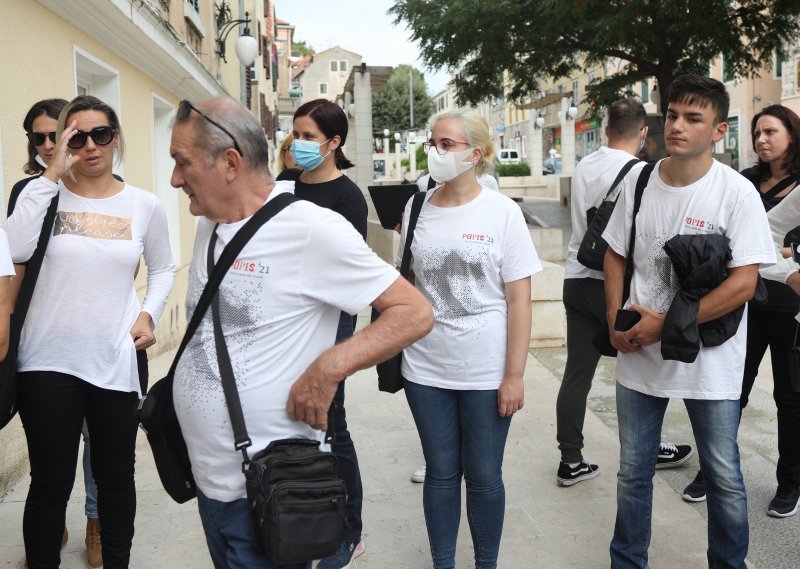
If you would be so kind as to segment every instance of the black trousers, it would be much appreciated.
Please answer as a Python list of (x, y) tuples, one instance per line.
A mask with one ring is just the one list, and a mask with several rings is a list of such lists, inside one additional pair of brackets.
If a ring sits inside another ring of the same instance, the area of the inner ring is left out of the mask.
[(788, 359), (789, 353), (792, 348), (797, 325), (794, 315), (790, 313), (772, 311), (749, 304), (746, 359), (740, 403), (742, 409), (746, 408), (759, 366), (768, 346), (770, 350), (774, 384), (773, 395), (777, 407), (778, 441), (779, 457), (776, 472), (778, 484), (788, 489), (800, 488), (800, 392), (793, 390), (791, 386)]
[(52, 569), (60, 566), (60, 543), (65, 524), (66, 506), (74, 483), (82, 425), (85, 417), (91, 440), (91, 464), (98, 490), (98, 510), (101, 527), (101, 543), (105, 569), (123, 569), (128, 567), (133, 536), (136, 499), (134, 476), (135, 446), (137, 427), (136, 409), (138, 401), (136, 392), (123, 392), (98, 388), (76, 377), (61, 373), (40, 371), (20, 373), (18, 389), (19, 410), (27, 441), (31, 468), (31, 482), (24, 510), (23, 529), (26, 554), (31, 569)]
[[(331, 446), (332, 453), (337, 457), (338, 465), (338, 475), (345, 484), (347, 495), (346, 509), (345, 513), (347, 525), (343, 533), (343, 539), (348, 542), (355, 542), (361, 539), (363, 525), (362, 518), (363, 491), (359, 465), (356, 450), (347, 425), (345, 405), (345, 379), (339, 383), (334, 399), (336, 431), (334, 441)], [(355, 320), (351, 315), (342, 312), (337, 332), (336, 343), (343, 341), (353, 336)]]
[(575, 463), (582, 461), (583, 431), (587, 400), (599, 359), (601, 355), (592, 344), (592, 340), (599, 329), (606, 324), (606, 304), (603, 280), (588, 278), (578, 279), (565, 279), (563, 286), (563, 302), (566, 310), (567, 330), (567, 361), (556, 404), (557, 426), (557, 437), (562, 462)]

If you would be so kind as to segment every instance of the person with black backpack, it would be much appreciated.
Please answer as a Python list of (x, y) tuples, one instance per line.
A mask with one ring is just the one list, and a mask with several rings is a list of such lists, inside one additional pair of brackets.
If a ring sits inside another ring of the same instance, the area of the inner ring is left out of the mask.
[[(617, 184), (628, 171), (641, 169), (644, 163), (635, 158), (647, 139), (646, 113), (642, 103), (630, 97), (616, 102), (609, 107), (606, 134), (609, 143), (582, 159), (576, 168), (572, 179), (571, 206), (572, 236), (568, 247), (563, 294), (567, 323), (567, 362), (557, 401), (557, 438), (561, 455), (557, 476), (558, 486), (569, 486), (595, 477), (600, 473), (599, 465), (587, 463), (582, 453), (584, 443), (583, 430), (587, 399), (601, 353), (592, 345), (595, 334), (606, 325), (606, 308), (602, 267), (602, 260), (607, 244), (599, 239), (605, 226), (599, 228), (600, 215), (591, 221), (592, 214), (609, 206), (613, 211), (618, 192)], [(681, 465), (694, 453), (691, 446), (662, 442), (659, 449), (658, 468), (667, 468)], [(593, 264), (581, 255), (587, 248), (600, 262), (590, 268), (580, 261)], [(587, 240), (594, 235), (595, 240), (587, 247)], [(604, 219), (608, 223), (610, 210)]]

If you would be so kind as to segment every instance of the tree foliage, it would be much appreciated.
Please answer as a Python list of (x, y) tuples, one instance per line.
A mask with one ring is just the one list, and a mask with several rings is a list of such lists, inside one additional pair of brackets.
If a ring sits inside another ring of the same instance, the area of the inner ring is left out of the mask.
[[(432, 112), (433, 107), (431, 99), (427, 94), (426, 84), (422, 73), (408, 65), (399, 65), (392, 73), (384, 89), (374, 96), (373, 103), (373, 125), (377, 132), (382, 132), (386, 127), (395, 132), (412, 128), (417, 129), (425, 125)], [(409, 71), (411, 71), (412, 79), (414, 124), (410, 124), (409, 90)]]
[[(504, 94), (513, 101), (521, 101), (540, 89), (541, 80), (568, 78), (599, 67), (603, 70), (587, 94), (586, 101), (607, 104), (618, 98), (629, 85), (653, 76), (665, 94), (674, 78), (685, 73), (707, 74), (710, 60), (722, 53), (727, 67), (738, 77), (751, 76), (764, 67), (770, 68), (774, 51), (782, 52), (782, 42), (800, 33), (800, 0), (492, 0), (398, 0), (390, 10), (397, 24), (407, 24), (420, 46), (426, 65), (435, 68), (445, 67), (462, 70), (455, 82), (459, 103), (473, 103)], [(507, 77), (505, 92), (501, 76), (504, 71)], [(666, 109), (667, 97), (662, 96), (662, 111)]]
[(291, 49), (291, 55), (294, 57), (305, 57), (315, 52), (312, 46), (308, 45), (306, 41), (299, 41), (297, 42), (292, 42)]

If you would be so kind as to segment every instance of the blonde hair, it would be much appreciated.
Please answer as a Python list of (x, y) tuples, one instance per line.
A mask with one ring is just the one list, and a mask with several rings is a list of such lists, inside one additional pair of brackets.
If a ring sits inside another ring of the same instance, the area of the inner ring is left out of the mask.
[(434, 125), (441, 120), (448, 119), (454, 119), (460, 122), (464, 130), (466, 143), (467, 141), (472, 148), (477, 148), (482, 151), (482, 155), (476, 165), (476, 174), (479, 176), (489, 171), (493, 163), (495, 154), (494, 146), (491, 141), (488, 124), (484, 117), (475, 111), (464, 109), (449, 111), (437, 116)]
[(113, 163), (117, 165), (121, 163), (124, 155), (125, 144), (122, 129), (119, 121), (118, 116), (112, 107), (94, 96), (86, 95), (82, 95), (77, 97), (68, 103), (61, 111), (58, 118), (57, 135), (57, 140), (60, 140), (62, 134), (68, 124), (67, 121), (74, 114), (84, 111), (96, 111), (105, 114), (109, 125), (115, 130), (115, 138), (117, 142), (117, 153), (115, 162)]
[(289, 149), (293, 141), (294, 141), (294, 137), (292, 133), (289, 133), (284, 139), (280, 146), (277, 157), (276, 168), (276, 174), (286, 169), (286, 165), (284, 161), (283, 155), (286, 150)]

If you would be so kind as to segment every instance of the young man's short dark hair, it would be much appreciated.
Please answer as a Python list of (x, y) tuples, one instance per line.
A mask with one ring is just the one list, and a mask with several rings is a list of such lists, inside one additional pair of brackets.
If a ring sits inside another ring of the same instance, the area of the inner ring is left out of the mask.
[(631, 138), (639, 133), (646, 124), (646, 112), (644, 107), (641, 102), (633, 98), (625, 98), (614, 103), (609, 107), (608, 116), (608, 133), (609, 137), (627, 139)]
[(717, 80), (704, 76), (687, 74), (675, 79), (671, 84), (668, 103), (697, 104), (703, 107), (711, 106), (715, 113), (715, 123), (726, 122), (729, 110), (730, 100), (724, 84)]

